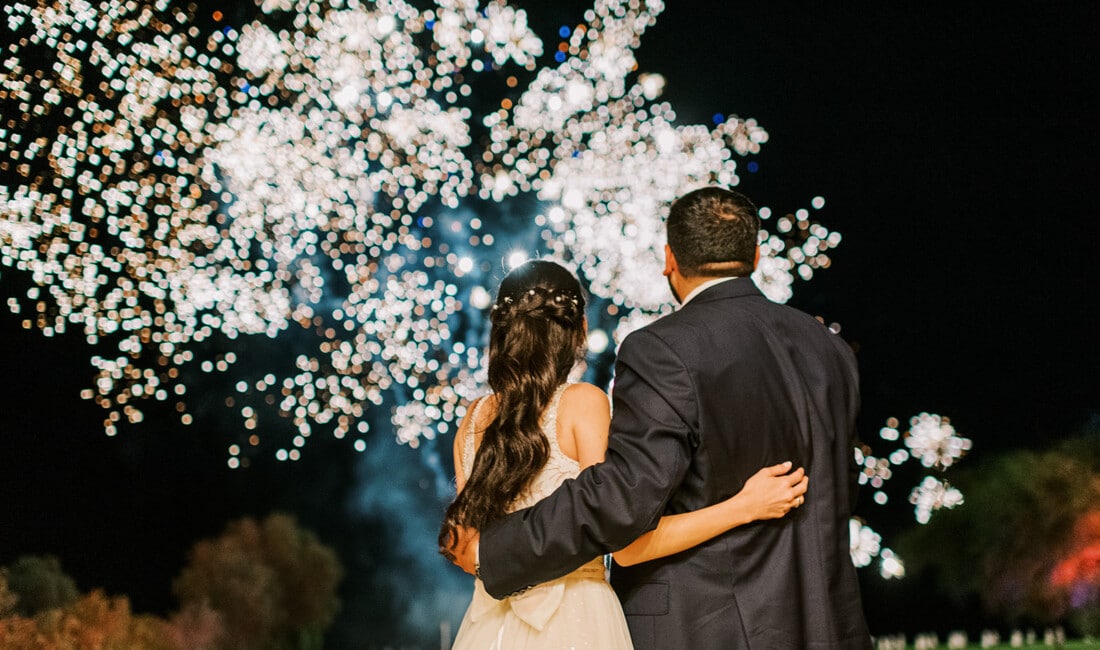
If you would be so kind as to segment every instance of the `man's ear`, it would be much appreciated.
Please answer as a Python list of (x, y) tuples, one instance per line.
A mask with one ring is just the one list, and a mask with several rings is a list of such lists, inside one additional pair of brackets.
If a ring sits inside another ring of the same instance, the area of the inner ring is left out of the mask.
[(754, 259), (752, 269), (754, 272), (758, 266), (761, 254), (759, 244), (755, 250)]
[(675, 270), (676, 272), (678, 266), (674, 255), (668, 244), (664, 245), (665, 259), (665, 267), (662, 274), (667, 277), (671, 275)]

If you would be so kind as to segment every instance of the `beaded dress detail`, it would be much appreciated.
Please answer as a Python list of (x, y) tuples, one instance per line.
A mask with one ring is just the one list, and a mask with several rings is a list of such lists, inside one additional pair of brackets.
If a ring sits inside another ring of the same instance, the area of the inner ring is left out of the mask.
[[(526, 492), (507, 510), (511, 512), (533, 505), (553, 492), (564, 480), (576, 477), (580, 470), (579, 463), (561, 452), (557, 436), (557, 413), (562, 394), (570, 384), (562, 384), (555, 392), (542, 418), (542, 430), (549, 444), (550, 452), (546, 465), (532, 481)], [(476, 439), (472, 426), (467, 432), (464, 439), (463, 470), (465, 476), (470, 477), (476, 453), (474, 445)], [(475, 408), (474, 421), (476, 421), (476, 413), (484, 402), (483, 399)]]
[[(475, 579), (474, 593), (461, 625), (452, 650), (534, 650), (568, 648), (579, 650), (631, 650), (632, 646), (623, 613), (617, 597), (606, 581), (603, 558), (596, 558), (564, 577), (538, 585), (498, 601), (488, 594), (480, 580)], [(580, 472), (579, 463), (565, 455), (560, 448), (557, 435), (558, 408), (563, 394), (570, 384), (562, 384), (555, 392), (542, 418), (542, 430), (549, 444), (550, 454), (546, 464), (533, 479), (524, 494), (507, 509), (511, 512), (531, 506), (549, 495), (567, 479), (575, 478)], [(462, 469), (465, 476), (470, 477), (476, 453), (474, 427), (470, 425), (464, 435)], [(469, 416), (471, 422), (476, 422), (483, 398)]]

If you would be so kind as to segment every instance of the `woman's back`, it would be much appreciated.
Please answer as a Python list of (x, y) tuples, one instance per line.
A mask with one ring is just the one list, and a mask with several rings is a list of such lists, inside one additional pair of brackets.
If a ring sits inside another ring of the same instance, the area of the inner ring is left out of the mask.
[[(549, 444), (550, 452), (546, 465), (533, 477), (529, 486), (519, 499), (508, 507), (509, 512), (522, 509), (533, 505), (550, 494), (566, 479), (575, 478), (581, 469), (579, 462), (562, 451), (558, 427), (558, 414), (564, 392), (572, 384), (566, 383), (558, 387), (552, 397), (540, 420), (541, 428)], [(478, 401), (470, 420), (475, 424), (467, 429), (465, 434), (463, 456), (463, 472), (466, 477), (470, 477), (477, 450), (477, 423), (484, 421), (485, 415), (482, 410), (494, 408), (488, 404), (488, 397)]]
[[(569, 648), (596, 650), (628, 650), (632, 648), (619, 601), (606, 581), (603, 558), (596, 558), (562, 578), (542, 584), (502, 600), (495, 600), (486, 593), (480, 580), (475, 580), (474, 594), (455, 641), (454, 650), (497, 647), (533, 650)], [(562, 451), (562, 438), (571, 435), (564, 427), (559, 431), (560, 411), (563, 395), (570, 384), (563, 384), (557, 388), (540, 420), (541, 429), (549, 444), (549, 457), (544, 467), (536, 473), (528, 487), (507, 509), (512, 512), (533, 505), (554, 491), (564, 480), (576, 477), (581, 468), (579, 462)], [(468, 416), (471, 424), (463, 433), (462, 472), (467, 478), (472, 471), (479, 440), (479, 425), (492, 419), (495, 404), (483, 397)]]

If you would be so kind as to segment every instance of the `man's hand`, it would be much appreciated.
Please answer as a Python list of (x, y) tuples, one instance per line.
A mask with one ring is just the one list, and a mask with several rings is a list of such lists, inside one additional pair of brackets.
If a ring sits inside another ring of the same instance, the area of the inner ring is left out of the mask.
[(476, 575), (477, 553), (479, 542), (479, 531), (473, 528), (458, 526), (456, 530), (455, 544), (450, 548), (452, 562), (466, 572), (472, 575)]

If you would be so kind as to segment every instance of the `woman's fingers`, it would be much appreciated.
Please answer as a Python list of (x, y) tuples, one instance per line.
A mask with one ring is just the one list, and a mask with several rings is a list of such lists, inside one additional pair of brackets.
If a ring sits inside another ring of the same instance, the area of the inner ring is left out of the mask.
[(808, 488), (809, 477), (803, 477), (797, 484), (792, 487), (791, 493), (790, 508), (799, 508), (805, 501), (805, 494)]
[(788, 474), (783, 477), (788, 480), (788, 484), (793, 486), (797, 484), (805, 478), (805, 469), (800, 467), (794, 471)]
[(790, 460), (776, 465), (766, 467), (761, 469), (758, 474), (762, 473), (771, 476), (781, 476), (787, 474), (790, 470), (792, 463)]

